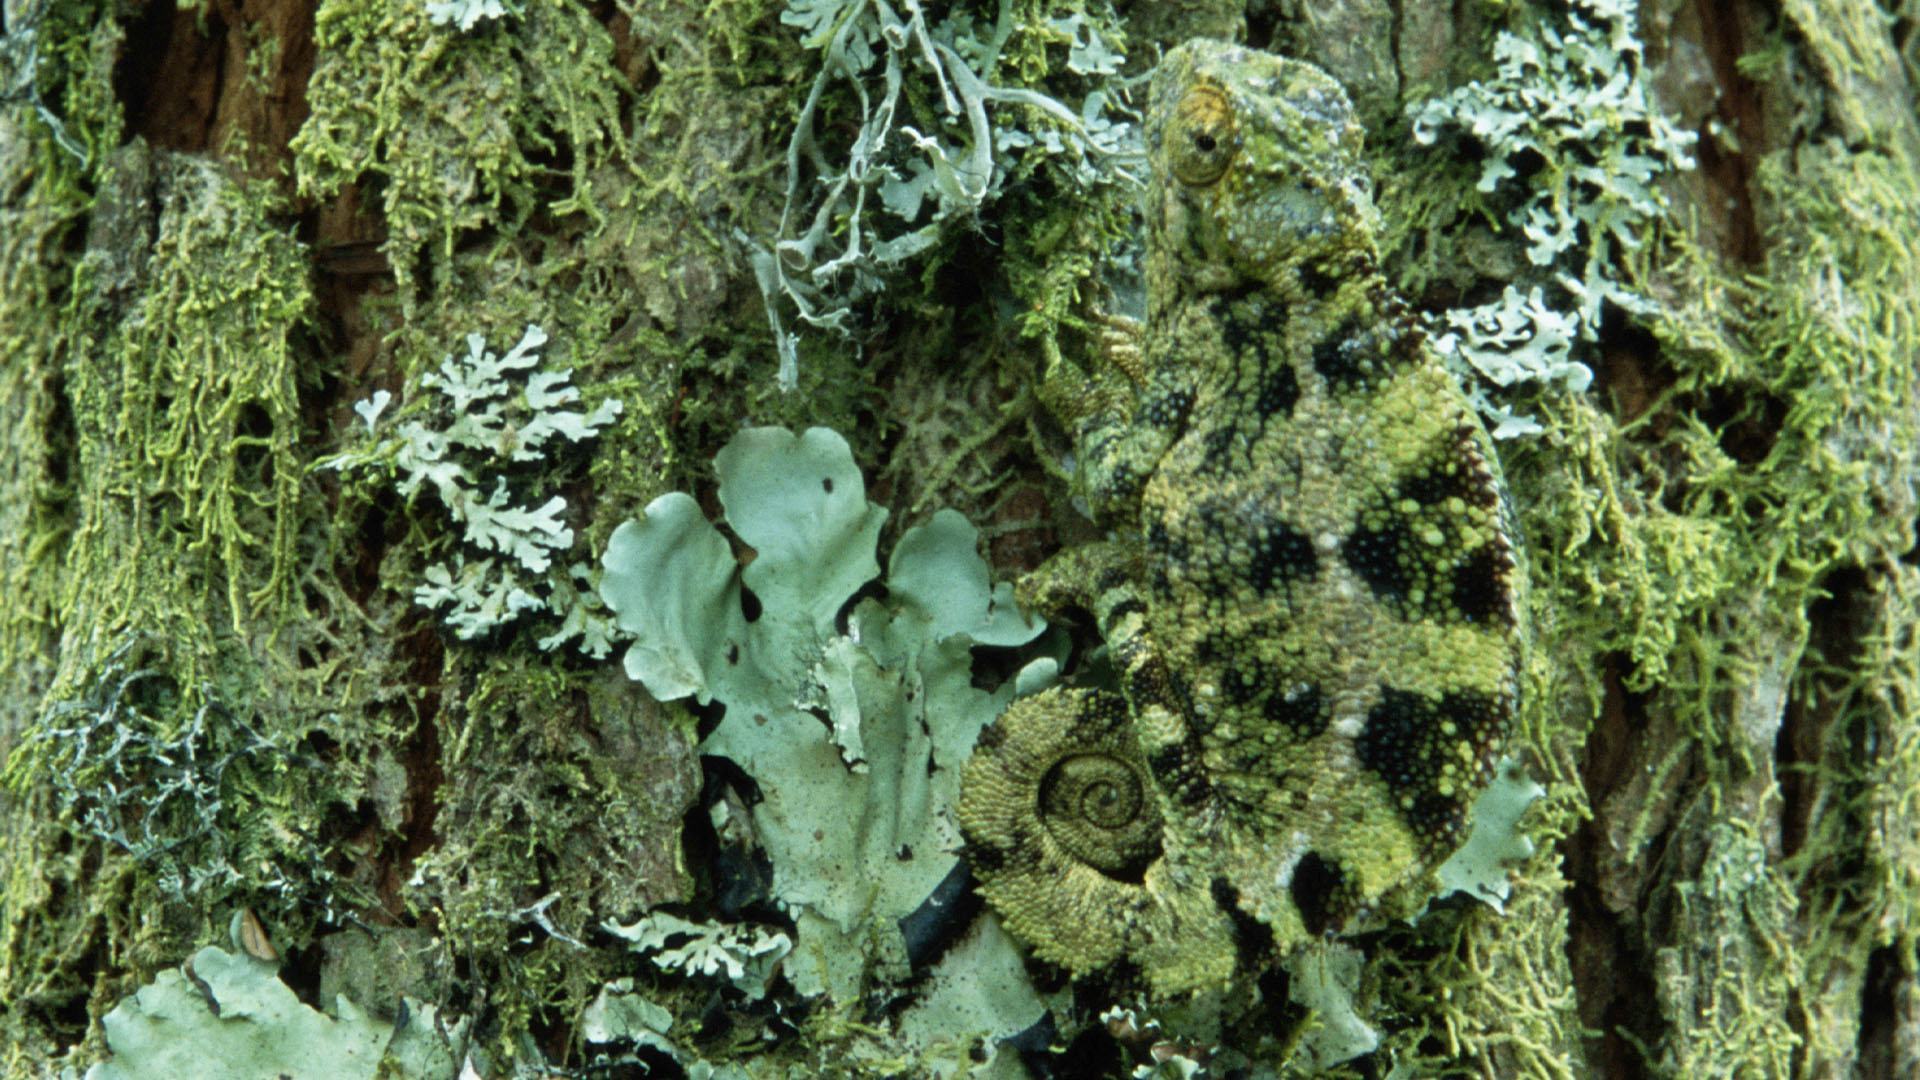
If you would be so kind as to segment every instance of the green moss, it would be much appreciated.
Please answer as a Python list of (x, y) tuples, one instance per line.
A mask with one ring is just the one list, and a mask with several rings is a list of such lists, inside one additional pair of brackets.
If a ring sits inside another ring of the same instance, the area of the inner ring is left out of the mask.
[[(94, 201), (89, 164), (120, 140), (122, 120), (111, 87), (111, 65), (120, 43), (119, 27), (81, 3), (50, 6), (32, 23), (9, 28), (9, 54), (0, 64), (7, 85), (29, 87), (33, 102), (11, 97), (0, 108), (0, 281), (0, 356), (0, 429), (8, 433), (0, 464), (0, 671), (17, 691), (0, 708), (0, 758), (4, 758), (51, 678), (62, 576), (45, 572), (70, 534), (72, 489), (66, 459), (73, 445), (60, 390), (61, 367), (75, 344), (67, 312), (71, 301), (72, 239)], [(12, 67), (22, 55), (35, 58), (31, 72)]]
[[(307, 91), (311, 113), (292, 143), (298, 188), (305, 195), (328, 198), (352, 183), (373, 181), (379, 191), (386, 234), (383, 249), (407, 304), (422, 270), (431, 275), (464, 236), (515, 232), (536, 214), (603, 216), (603, 203), (619, 191), (601, 171), (620, 149), (619, 103), (626, 81), (612, 63), (613, 39), (585, 8), (555, 0), (529, 0), (521, 14), (467, 34), (432, 25), (423, 5), (403, 0), (329, 0), (315, 15), (315, 41), (321, 53)], [(439, 260), (420, 262), (430, 248)]]
[(311, 309), (305, 258), (269, 192), (205, 161), (152, 152), (136, 141), (100, 161), (84, 251), (61, 284), (68, 300), (42, 327), (58, 345), (69, 426), (54, 443), (71, 475), (71, 529), (31, 567), (58, 585), (47, 621), (60, 642), (54, 680), (11, 758), (4, 992), (11, 1003), (9, 1045), (32, 1046), (78, 998), (110, 994), (204, 938), (235, 901), (250, 900), (288, 945), (304, 944), (314, 924), (373, 903), (367, 884), (338, 878), (336, 857), (349, 847), (375, 845), (398, 818), (377, 819), (354, 839), (343, 825), (409, 721), (384, 605), (347, 596), (334, 563), (348, 539), (320, 530), (325, 513), (304, 464), (299, 372), (315, 370), (304, 329)]
[[(1655, 373), (1653, 398), (1542, 397), (1543, 445), (1502, 447), (1529, 548), (1544, 663), (1525, 728), (1554, 793), (1536, 819), (1548, 837), (1569, 835), (1591, 811), (1574, 767), (1616, 672), (1643, 722), (1628, 753), (1649, 772), (1606, 806), (1609, 889), (1644, 889), (1657, 918), (1641, 927), (1670, 1034), (1643, 1050), (1660, 1067), (1691, 1075), (1847, 1061), (1860, 1020), (1846, 992), (1802, 990), (1803, 970), (1862, 971), (1872, 942), (1912, 955), (1912, 934), (1866, 928), (1911, 904), (1915, 885), (1889, 869), (1882, 890), (1863, 896), (1826, 876), (1856, 853), (1887, 801), (1911, 798), (1911, 782), (1893, 779), (1911, 742), (1894, 701), (1908, 700), (1911, 667), (1884, 650), (1910, 633), (1911, 615), (1890, 602), (1858, 655), (1819, 644), (1813, 620), (1836, 575), (1867, 567), (1883, 597), (1902, 587), (1891, 559), (1913, 546), (1914, 356), (1920, 349), (1920, 250), (1910, 117), (1881, 113), (1889, 64), (1883, 28), (1820, 5), (1802, 5), (1797, 18), (1816, 25), (1743, 69), (1786, 86), (1812, 87), (1810, 126), (1825, 122), (1854, 141), (1820, 135), (1760, 158), (1753, 176), (1764, 254), (1756, 266), (1733, 268), (1699, 248), (1672, 215), (1617, 270), (1656, 304), (1638, 320), (1660, 347), (1661, 368), (1629, 338), (1611, 363)], [(1523, 887), (1508, 921), (1469, 932), (1473, 947), (1408, 981), (1414, 998), (1443, 1003), (1441, 1030), (1462, 1041), (1461, 1058), (1552, 1067), (1579, 1044), (1571, 1003), (1540, 991), (1566, 978), (1538, 970), (1539, 956), (1564, 956), (1565, 909)], [(1401, 159), (1390, 144), (1383, 188), (1407, 258), (1395, 261), (1409, 284), (1443, 291), (1510, 277), (1524, 263), (1492, 232), (1461, 226), (1490, 212), (1461, 164), (1432, 156)], [(1782, 711), (1798, 702), (1803, 725), (1818, 701), (1838, 699), (1841, 714), (1816, 726), (1832, 743), (1798, 789), (1809, 805), (1837, 806), (1791, 862), (1740, 829), (1740, 822), (1774, 812), (1774, 754)], [(1642, 865), (1653, 843), (1677, 836), (1716, 839), (1667, 851), (1661, 866)], [(1497, 954), (1508, 961), (1449, 970), (1459, 957)], [(1895, 866), (1880, 840), (1866, 840), (1872, 865)]]

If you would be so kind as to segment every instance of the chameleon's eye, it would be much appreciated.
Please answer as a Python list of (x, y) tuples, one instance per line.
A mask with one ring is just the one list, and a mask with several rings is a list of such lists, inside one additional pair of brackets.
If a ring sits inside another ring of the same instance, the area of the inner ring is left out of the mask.
[(1226, 96), (1214, 87), (1200, 86), (1192, 89), (1183, 97), (1175, 109), (1167, 130), (1167, 149), (1173, 173), (1183, 182), (1192, 185), (1212, 184), (1224, 174), (1235, 150), (1237, 137), (1232, 110)]

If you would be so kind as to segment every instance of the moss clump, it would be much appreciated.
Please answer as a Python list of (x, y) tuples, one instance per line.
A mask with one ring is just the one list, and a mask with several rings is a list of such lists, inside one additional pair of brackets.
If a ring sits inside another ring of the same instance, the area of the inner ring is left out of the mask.
[[(465, 35), (433, 23), (423, 5), (406, 0), (328, 0), (315, 15), (315, 40), (321, 54), (307, 91), (311, 114), (292, 143), (301, 194), (325, 198), (354, 183), (373, 182), (379, 190), (386, 238), (382, 246), (405, 304), (410, 304), (421, 270), (432, 275), (463, 237), (515, 233), (537, 215), (603, 215), (605, 198), (595, 186), (614, 187), (601, 171), (621, 150), (619, 104), (626, 79), (613, 65), (613, 37), (582, 7), (553, 0), (530, 0), (518, 16)], [(429, 246), (438, 258), (420, 261)]]
[(58, 565), (44, 626), (57, 645), (51, 681), (6, 764), (12, 800), (4, 952), (14, 959), (0, 971), (11, 1048), (80, 1036), (58, 1017), (78, 998), (110, 994), (140, 972), (176, 957), (235, 902), (249, 901), (293, 943), (340, 905), (369, 903), (363, 884), (342, 879), (332, 862), (381, 744), (394, 740), (381, 677), (397, 683), (387, 643), (333, 614), (354, 611), (332, 563), (343, 540), (316, 530), (321, 504), (304, 468), (298, 371), (313, 364), (304, 330), (311, 311), (304, 254), (283, 223), (271, 192), (206, 161), (150, 151), (138, 140), (88, 165), (93, 194), (81, 257), (50, 268), (64, 303), (41, 314), (67, 411), (50, 434), (71, 487), (61, 504), (60, 549), (35, 553), (41, 574)]

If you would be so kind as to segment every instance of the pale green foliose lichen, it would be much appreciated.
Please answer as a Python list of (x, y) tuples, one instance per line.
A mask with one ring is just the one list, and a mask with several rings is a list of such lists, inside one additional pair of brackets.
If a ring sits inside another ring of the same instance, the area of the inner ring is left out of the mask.
[(1463, 892), (1503, 913), (1512, 889), (1508, 869), (1525, 862), (1536, 850), (1531, 839), (1519, 824), (1528, 807), (1547, 793), (1544, 787), (1530, 777), (1517, 760), (1509, 759), (1498, 765), (1494, 781), (1478, 796), (1470, 812), (1470, 825), (1467, 841), (1435, 871), (1440, 885), (1435, 898)]
[[(1692, 167), (1693, 134), (1679, 130), (1656, 106), (1644, 75), (1641, 44), (1635, 36), (1638, 0), (1576, 0), (1566, 14), (1566, 29), (1541, 24), (1531, 36), (1502, 32), (1494, 46), (1495, 75), (1409, 107), (1414, 140), (1430, 146), (1446, 135), (1482, 148), (1486, 159), (1476, 186), (1491, 208), (1524, 237), (1526, 261), (1534, 268), (1492, 302), (1448, 311), (1435, 327), (1435, 346), (1454, 363), (1470, 368), (1499, 389), (1527, 383), (1553, 385), (1577, 394), (1591, 384), (1591, 370), (1573, 357), (1574, 343), (1596, 341), (1605, 303), (1644, 317), (1654, 305), (1621, 278), (1617, 264), (1622, 254), (1639, 248), (1648, 229), (1666, 213), (1668, 201), (1656, 184), (1663, 175)], [(1537, 434), (1543, 427), (1477, 387), (1476, 404), (1490, 417), (1495, 438)]]
[(580, 1036), (590, 1044), (622, 1044), (661, 1050), (679, 1058), (685, 1053), (668, 1035), (674, 1023), (671, 1012), (648, 997), (634, 990), (634, 980), (628, 976), (605, 984), (596, 998), (583, 1012), (580, 1023)]
[(1351, 945), (1338, 942), (1317, 943), (1292, 958), (1284, 965), (1290, 974), (1289, 991), (1291, 1000), (1314, 1013), (1297, 1047), (1295, 1060), (1313, 1072), (1339, 1064), (1376, 1050), (1380, 1036), (1355, 1009), (1354, 998), (1361, 985), (1365, 954)]
[[(958, 797), (958, 769), (981, 731), (1014, 695), (1016, 678), (975, 686), (972, 649), (1025, 644), (1044, 628), (1019, 613), (1007, 584), (991, 585), (972, 525), (948, 510), (903, 533), (889, 558), (884, 594), (847, 602), (881, 575), (874, 548), (887, 512), (869, 502), (846, 442), (833, 431), (743, 430), (715, 458), (726, 522), (755, 556), (744, 567), (690, 495), (663, 494), (612, 534), (600, 592), (631, 640), (625, 670), (658, 698), (722, 702), (726, 712), (699, 752), (731, 759), (757, 783), (762, 799), (748, 810), (753, 833), (772, 861), (774, 898), (793, 916), (797, 930), (781, 971), (798, 992), (848, 1004), (905, 976), (905, 945), (899, 920), (915, 911), (956, 868), (960, 838), (951, 816)], [(990, 995), (952, 970), (933, 979), (951, 992), (913, 1023), (928, 1045), (1013, 1033), (1035, 1022), (1043, 1010), (1025, 983), (1018, 951), (996, 926), (965, 963), (1009, 978)]]
[[(571, 371), (535, 370), (546, 333), (531, 323), (517, 344), (501, 356), (490, 351), (482, 334), (469, 334), (466, 354), (453, 353), (418, 383), (433, 395), (417, 395), (394, 433), (370, 445), (325, 460), (321, 467), (397, 473), (396, 491), (410, 499), (424, 487), (431, 487), (453, 523), (461, 527), (467, 549), (427, 566), (413, 598), (427, 609), (446, 609), (446, 623), (460, 640), (472, 640), (516, 621), (523, 613), (547, 611), (560, 617), (560, 625), (538, 641), (544, 651), (578, 637), (582, 652), (599, 659), (611, 650), (611, 627), (592, 599), (590, 572), (584, 563), (556, 564), (574, 544), (574, 531), (564, 522), (565, 499), (554, 495), (538, 506), (515, 501), (503, 471), (515, 464), (541, 460), (555, 437), (576, 444), (591, 438), (622, 412), (621, 401), (607, 398), (588, 412), (565, 407), (580, 402), (580, 391), (570, 383)], [(374, 435), (392, 394), (383, 390), (353, 407)]]
[(291, 1080), (422, 1080), (453, 1075), (466, 1059), (468, 1023), (442, 1023), (432, 1006), (413, 1004), (399, 1020), (369, 1017), (344, 996), (335, 998), (332, 1016), (305, 1005), (277, 976), (274, 965), (209, 945), (180, 968), (160, 972), (153, 981), (114, 1007), (102, 1021), (111, 1058), (88, 1069), (85, 1080), (168, 1080), (188, 1076), (209, 1080), (252, 1080), (268, 1076)]

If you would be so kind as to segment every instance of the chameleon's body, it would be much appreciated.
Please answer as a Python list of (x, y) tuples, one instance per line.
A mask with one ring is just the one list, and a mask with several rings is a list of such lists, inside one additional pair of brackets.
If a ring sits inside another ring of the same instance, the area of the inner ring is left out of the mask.
[(1132, 403), (1078, 418), (1083, 481), (1094, 515), (1120, 538), (1115, 544), (1069, 553), (1042, 571), (1042, 593), (1077, 596), (1096, 612), (1122, 678), (1122, 693), (1060, 687), (1016, 703), (986, 735), (967, 769), (960, 817), (983, 893), (1040, 956), (1082, 973), (1128, 959), (1164, 995), (1233, 981), (1255, 951), (1281, 957), (1310, 937), (1348, 927), (1361, 912), (1388, 910), (1456, 846), (1465, 810), (1488, 779), (1512, 717), (1521, 647), (1521, 578), (1490, 441), (1462, 391), (1401, 311), (1377, 269), (1377, 219), (1360, 150), (1363, 134), (1339, 85), (1316, 67), (1224, 44), (1194, 41), (1169, 53), (1154, 78), (1145, 131), (1150, 162), (1144, 372)]

